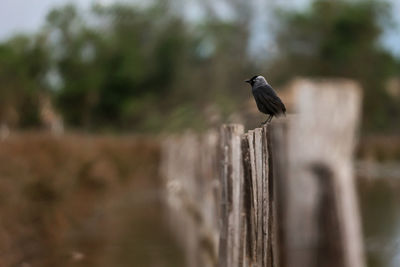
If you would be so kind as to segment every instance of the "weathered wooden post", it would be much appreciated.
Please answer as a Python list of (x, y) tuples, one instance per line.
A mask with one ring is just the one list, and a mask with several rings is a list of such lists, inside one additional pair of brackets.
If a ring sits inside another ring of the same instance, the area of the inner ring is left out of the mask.
[(239, 266), (241, 246), (240, 241), (242, 229), (241, 219), (242, 207), (242, 196), (241, 192), (243, 181), (242, 154), (241, 151), (241, 139), (244, 129), (242, 125), (223, 125), (220, 130), (220, 156), (221, 172), (220, 176), (221, 192), (221, 203), (220, 232), (219, 255), (219, 267), (235, 267)]
[(278, 203), (276, 209), (278, 216), (279, 266), (286, 267), (365, 267), (363, 256), (359, 215), (352, 171), (352, 159), (356, 128), (359, 117), (360, 97), (361, 93), (359, 86), (355, 83), (347, 80), (319, 81), (300, 80), (295, 83), (297, 95), (294, 102), (297, 114), (285, 122), (276, 122), (271, 125), (270, 143), (272, 147), (273, 167), (273, 174)]
[(272, 211), (272, 198), (270, 184), (269, 159), (267, 137), (267, 127), (254, 129), (250, 131), (243, 136), (242, 143), (244, 175), (243, 195), (244, 203), (244, 213), (243, 211), (245, 230), (245, 236), (242, 241), (245, 249), (244, 254), (244, 258), (242, 266), (253, 266), (268, 267), (272, 266), (271, 230), (272, 224), (271, 209)]

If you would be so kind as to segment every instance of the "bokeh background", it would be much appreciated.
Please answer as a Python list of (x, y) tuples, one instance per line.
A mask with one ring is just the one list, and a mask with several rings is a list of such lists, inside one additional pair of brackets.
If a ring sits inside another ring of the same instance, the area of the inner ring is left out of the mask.
[(31, 4), (22, 0), (2, 1), (0, 6), (0, 266), (174, 266), (184, 266), (183, 256), (163, 222), (160, 181), (158, 172), (159, 142), (164, 133), (180, 133), (189, 129), (201, 132), (227, 122), (243, 123), (250, 128), (257, 126), (264, 117), (257, 112), (250, 90), (243, 80), (257, 74), (264, 74), (290, 109), (293, 90), (291, 83), (295, 77), (343, 77), (357, 80), (363, 87), (363, 111), (356, 157), (359, 191), (368, 264), (372, 267), (400, 267), (400, 0), (392, 0), (146, 0), (118, 1), (108, 0), (88, 1), (41, 0)]

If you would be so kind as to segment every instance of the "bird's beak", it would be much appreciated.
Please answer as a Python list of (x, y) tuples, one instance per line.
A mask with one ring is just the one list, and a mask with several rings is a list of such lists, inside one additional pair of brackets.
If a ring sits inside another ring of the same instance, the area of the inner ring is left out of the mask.
[(250, 80), (246, 80), (243, 82), (249, 83), (252, 81)]

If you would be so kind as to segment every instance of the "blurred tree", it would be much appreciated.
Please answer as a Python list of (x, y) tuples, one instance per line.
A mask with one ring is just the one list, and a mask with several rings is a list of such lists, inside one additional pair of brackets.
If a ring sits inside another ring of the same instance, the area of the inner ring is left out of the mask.
[(37, 126), (40, 122), (39, 116), (40, 100), (40, 94), (46, 91), (45, 81), (46, 69), (48, 62), (48, 55), (40, 38), (33, 40), (26, 36), (17, 36), (0, 45), (0, 123), (5, 123), (11, 126), (28, 127)]
[(51, 11), (47, 17), (47, 24), (45, 28), (45, 33), (48, 40), (48, 50), (53, 51), (52, 58), (53, 58), (52, 67), (61, 78), (62, 82), (61, 86), (55, 92), (56, 102), (61, 110), (67, 123), (77, 126), (89, 126), (91, 122), (92, 112), (97, 100), (98, 88), (101, 83), (103, 74), (94, 54), (96, 49), (101, 43), (101, 36), (89, 28), (84, 26), (80, 15), (74, 6), (69, 5), (62, 8)]
[(194, 24), (187, 24), (181, 15), (171, 10), (168, 2), (156, 1), (152, 5), (142, 8), (119, 4), (108, 6), (95, 5), (90, 13), (83, 15), (71, 5), (56, 9), (49, 13), (45, 30), (53, 60), (51, 68), (56, 69), (63, 83), (55, 92), (55, 99), (69, 125), (91, 129), (110, 129), (115, 128), (134, 129), (139, 131), (158, 130), (164, 128), (175, 129), (185, 127), (203, 128), (207, 123), (207, 116), (204, 111), (213, 102), (223, 110), (232, 108), (243, 93), (238, 93), (238, 85), (229, 78), (233, 75), (241, 75), (246, 64), (246, 39), (243, 31), (237, 31), (237, 23), (216, 18)]
[(400, 131), (400, 103), (388, 97), (384, 87), (385, 83), (389, 77), (400, 74), (400, 64), (389, 52), (384, 50), (378, 43), (385, 26), (390, 22), (390, 7), (385, 1), (344, 1), (315, 0), (308, 11), (302, 12), (281, 12), (282, 24), (277, 36), (277, 41), (280, 51), (280, 56), (271, 66), (271, 73), (275, 79), (281, 82), (298, 75), (304, 76), (343, 77), (353, 78), (360, 81), (365, 90), (364, 101), (364, 127), (369, 130), (382, 131), (395, 128)]
[(55, 60), (55, 65), (63, 81), (63, 85), (56, 94), (57, 103), (68, 123), (73, 126), (82, 126), (87, 128), (120, 127), (140, 129), (144, 127), (149, 116), (154, 116), (158, 113), (162, 114), (166, 104), (159, 100), (164, 99), (165, 93), (169, 92), (174, 83), (179, 68), (187, 38), (184, 26), (181, 19), (167, 15), (162, 5), (153, 6), (148, 9), (144, 10), (122, 5), (115, 5), (107, 7), (95, 6), (89, 17), (97, 23), (93, 25), (83, 24), (81, 16), (73, 6), (67, 6), (63, 8), (54, 10), (49, 14), (48, 19), (47, 31), (49, 36), (56, 35), (57, 39), (52, 45), (59, 55)]
[[(277, 34), (277, 43), (280, 50), (279, 56), (267, 62), (263, 56), (255, 63), (249, 56), (249, 44), (252, 39), (254, 9), (258, 7), (255, 1), (244, 2), (239, 0), (197, 1), (204, 14), (210, 14), (196, 21), (187, 20), (183, 11), (177, 11), (177, 1), (155, 0), (143, 6), (118, 4), (110, 5), (95, 5), (92, 10), (84, 12), (70, 5), (52, 10), (47, 17), (47, 23), (40, 33), (32, 36), (20, 36), (0, 44), (0, 117), (1, 121), (12, 121), (16, 125), (26, 126), (39, 124), (38, 111), (41, 94), (51, 95), (57, 107), (62, 113), (67, 125), (92, 130), (111, 129), (131, 129), (137, 131), (157, 131), (163, 129), (173, 130), (188, 127), (200, 129), (228, 119), (231, 114), (239, 114), (249, 93), (239, 81), (254, 73), (264, 73), (266, 69), (274, 84), (285, 82), (295, 75), (349, 77), (360, 81), (365, 89), (364, 114), (364, 127), (369, 130), (382, 131), (392, 129), (400, 130), (400, 100), (386, 94), (383, 86), (389, 77), (399, 74), (400, 62), (378, 45), (383, 28), (390, 24), (388, 5), (381, 1), (338, 1), (316, 0), (309, 10), (304, 12), (279, 12), (282, 23)], [(226, 14), (221, 16), (219, 8), (223, 6)]]

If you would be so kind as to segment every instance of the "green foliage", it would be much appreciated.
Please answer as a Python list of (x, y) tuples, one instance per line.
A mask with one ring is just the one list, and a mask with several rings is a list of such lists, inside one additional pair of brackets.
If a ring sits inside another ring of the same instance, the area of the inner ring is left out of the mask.
[(48, 56), (40, 42), (40, 39), (33, 41), (28, 37), (24, 36), (16, 36), (7, 42), (0, 45), (0, 120), (11, 125), (18, 125), (22, 127), (27, 127), (39, 124), (38, 112), (40, 93), (46, 90), (44, 83), (45, 72), (48, 60)]
[[(296, 75), (307, 76), (338, 77), (346, 77), (358, 80), (365, 90), (364, 99), (364, 125), (366, 129), (383, 131), (393, 127), (400, 119), (400, 103), (390, 99), (384, 89), (385, 83), (389, 77), (400, 74), (400, 66), (393, 56), (379, 46), (378, 42), (383, 31), (383, 22), (390, 23), (390, 6), (381, 1), (338, 1), (316, 0), (308, 11), (302, 12), (282, 13), (283, 23), (278, 34), (278, 44), (282, 53), (278, 60), (273, 65), (272, 73), (277, 80), (284, 81)], [(398, 125), (396, 130), (400, 130)]]
[(286, 82), (296, 76), (348, 77), (360, 81), (365, 90), (364, 113), (364, 127), (370, 131), (400, 130), (400, 100), (388, 96), (384, 89), (387, 78), (399, 75), (400, 63), (378, 44), (383, 30), (390, 22), (389, 6), (380, 1), (315, 0), (310, 9), (304, 12), (282, 12), (278, 14), (282, 22), (277, 35), (277, 45), (281, 52), (275, 59), (267, 62), (260, 59), (256, 66), (250, 61), (248, 51), (251, 10), (235, 2), (230, 3), (235, 15), (232, 20), (221, 20), (215, 14), (196, 23), (187, 21), (173, 9), (168, 1), (155, 1), (145, 7), (117, 4), (108, 6), (94, 5), (91, 11), (84, 12), (70, 5), (55, 9), (48, 14), (46, 23), (39, 33), (31, 36), (17, 36), (6, 42), (0, 44), (0, 123), (5, 122), (13, 126), (38, 126), (41, 100), (49, 95), (68, 126), (90, 130), (132, 130), (142, 132), (179, 129), (189, 127), (201, 130), (215, 124), (215, 117), (221, 122), (237, 111), (241, 111), (250, 93), (240, 81), (254, 73), (268, 73), (268, 78), (275, 84)]
[[(145, 131), (159, 130), (163, 128), (177, 128), (170, 125), (172, 118), (178, 120), (172, 124), (183, 126), (205, 125), (205, 117), (200, 114), (192, 116), (197, 110), (205, 107), (213, 97), (214, 91), (207, 88), (206, 78), (211, 75), (214, 83), (216, 79), (222, 80), (220, 64), (215, 56), (211, 63), (211, 55), (200, 54), (198, 49), (206, 37), (211, 40), (212, 53), (218, 51), (225, 61), (238, 51), (227, 51), (227, 41), (224, 36), (231, 37), (234, 30), (232, 26), (218, 21), (190, 31), (183, 18), (170, 13), (167, 5), (156, 4), (146, 9), (141, 9), (124, 5), (115, 5), (107, 7), (95, 6), (89, 16), (96, 23), (84, 25), (82, 16), (74, 7), (68, 6), (51, 12), (48, 17), (46, 32), (49, 38), (56, 33), (57, 39), (50, 44), (50, 49), (59, 54), (52, 65), (58, 70), (63, 82), (62, 88), (54, 94), (56, 101), (68, 125), (90, 129), (107, 129), (118, 128)], [(232, 65), (231, 69), (237, 69), (239, 65)], [(192, 81), (201, 78), (199, 84)], [(210, 72), (218, 66), (215, 73)], [(176, 118), (176, 114), (180, 114), (180, 118)], [(185, 109), (189, 112), (179, 112)]]

